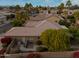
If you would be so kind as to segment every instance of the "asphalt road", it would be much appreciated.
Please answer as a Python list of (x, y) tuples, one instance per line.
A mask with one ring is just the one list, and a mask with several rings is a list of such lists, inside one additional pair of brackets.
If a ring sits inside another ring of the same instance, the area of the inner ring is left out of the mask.
[(11, 27), (12, 29), (12, 24), (11, 26), (10, 22), (8, 22), (2, 25), (0, 25), (0, 34), (5, 32), (9, 30)]

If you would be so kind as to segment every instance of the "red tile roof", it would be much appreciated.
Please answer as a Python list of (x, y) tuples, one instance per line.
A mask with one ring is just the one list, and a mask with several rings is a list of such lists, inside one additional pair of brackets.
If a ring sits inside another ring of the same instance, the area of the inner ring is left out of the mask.
[(15, 27), (10, 30), (6, 33), (5, 32), (5, 36), (40, 36), (40, 34), (44, 31), (48, 29), (61, 29), (62, 28), (59, 24), (54, 22), (52, 23), (46, 20), (43, 21), (39, 23), (34, 27)]

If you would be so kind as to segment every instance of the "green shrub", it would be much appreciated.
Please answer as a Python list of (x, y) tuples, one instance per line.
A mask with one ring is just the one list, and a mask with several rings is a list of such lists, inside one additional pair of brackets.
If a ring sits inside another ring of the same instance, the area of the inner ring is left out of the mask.
[(15, 27), (22, 26), (23, 23), (22, 20), (13, 20), (15, 21), (11, 22), (12, 26)]
[(71, 23), (75, 23), (76, 21), (74, 16), (69, 16), (67, 17)]
[[(48, 29), (46, 30), (41, 34), (40, 39), (41, 40), (43, 45), (48, 48), (48, 51), (65, 51), (69, 49), (70, 47), (70, 38), (69, 33), (67, 29), (62, 29), (56, 30), (52, 29)], [(40, 49), (40, 48), (39, 47), (39, 49)]]
[(68, 27), (72, 24), (66, 20), (60, 20), (59, 23), (60, 25), (64, 25), (64, 26)]
[(36, 43), (38, 45), (42, 45), (42, 43), (39, 39)]
[(69, 51), (74, 51), (75, 49), (74, 48), (70, 48), (70, 49), (67, 50)]
[(43, 52), (48, 51), (48, 49), (44, 47), (37, 47), (37, 51), (39, 52)]

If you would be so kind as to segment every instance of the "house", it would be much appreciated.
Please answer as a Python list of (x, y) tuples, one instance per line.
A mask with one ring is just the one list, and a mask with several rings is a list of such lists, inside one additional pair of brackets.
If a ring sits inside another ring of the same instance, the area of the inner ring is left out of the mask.
[[(21, 51), (36, 51), (36, 48), (37, 46), (35, 44), (40, 39), (40, 36), (42, 32), (44, 32), (45, 30), (47, 30), (47, 29), (55, 29), (58, 30), (58, 29), (62, 29), (62, 27), (59, 24), (54, 22), (52, 23), (52, 22), (45, 20), (38, 23), (37, 25), (35, 25), (34, 27), (26, 26), (26, 27), (15, 27), (11, 29), (12, 29), (5, 33), (5, 35), (4, 36), (8, 36), (11, 37), (12, 39), (17, 41), (17, 43), (15, 46), (19, 45), (19, 48)], [(29, 45), (27, 46), (27, 44)], [(28, 43), (28, 42), (30, 42)], [(11, 49), (11, 47), (10, 48)], [(12, 49), (13, 50), (13, 48)], [(14, 48), (14, 49), (16, 49)], [(30, 44), (29, 43), (30, 43)], [(27, 46), (27, 47), (26, 47)]]
[(2, 15), (0, 15), (0, 24), (2, 24), (6, 22), (6, 16)]
[(33, 16), (30, 17), (30, 20), (35, 21), (42, 21), (52, 16), (52, 14), (48, 14), (41, 13), (37, 14)]
[(61, 29), (62, 27), (57, 23), (53, 22), (53, 23), (49, 21), (45, 20), (38, 23), (38, 24), (33, 27), (33, 26), (19, 27), (15, 27), (10, 30), (4, 34), (6, 35), (4, 36), (8, 36), (14, 38), (21, 39), (30, 40), (30, 39), (34, 41), (34, 40), (38, 40), (40, 35), (41, 35), (42, 32), (48, 29)]

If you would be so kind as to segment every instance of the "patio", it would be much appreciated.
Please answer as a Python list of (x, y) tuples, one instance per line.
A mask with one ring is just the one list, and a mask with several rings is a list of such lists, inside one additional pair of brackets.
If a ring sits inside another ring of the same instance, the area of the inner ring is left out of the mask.
[(38, 50), (35, 49), (39, 46), (35, 44), (37, 43), (31, 40), (23, 39), (19, 38), (21, 39), (17, 38), (17, 39), (13, 39), (14, 41), (12, 44), (11, 43), (7, 52), (9, 54), (22, 53), (28, 52), (32, 52), (33, 50), (33, 52)]
[(20, 51), (23, 52), (32, 51), (36, 51), (36, 48), (35, 43), (30, 40), (28, 40), (24, 42), (23, 41), (19, 41), (18, 43)]

